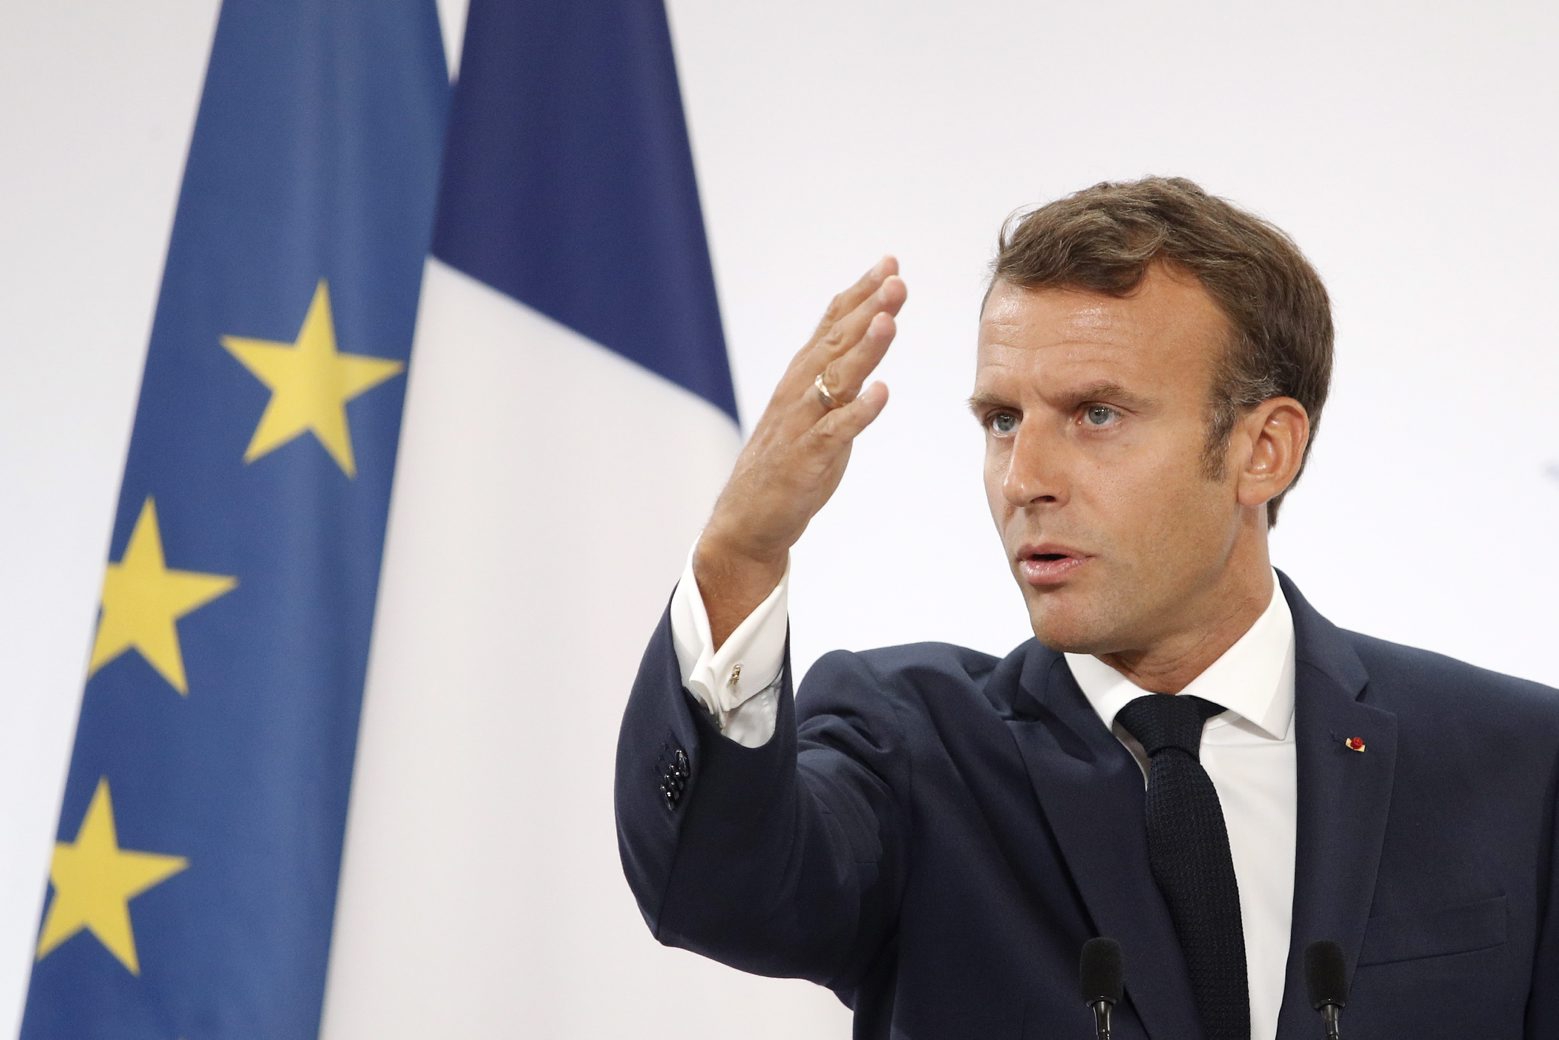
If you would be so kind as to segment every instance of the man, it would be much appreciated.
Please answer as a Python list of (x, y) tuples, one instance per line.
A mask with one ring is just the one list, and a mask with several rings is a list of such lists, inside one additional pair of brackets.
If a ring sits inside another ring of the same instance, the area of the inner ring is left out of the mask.
[(1352, 988), (1349, 1033), (1377, 1037), (1559, 1038), (1559, 922), (1555, 854), (1559, 780), (1559, 703), (1553, 690), (1334, 628), (1269, 564), (1267, 533), (1302, 466), (1328, 390), (1333, 339), (1329, 305), (1318, 276), (1281, 231), (1182, 180), (1153, 179), (1092, 188), (1030, 213), (1004, 234), (981, 316), (972, 409), (986, 436), (986, 494), (1037, 637), (1002, 659), (937, 643), (823, 657), (792, 702), (783, 610), (789, 549), (841, 480), (852, 441), (885, 407), (886, 387), (865, 381), (887, 350), (907, 291), (888, 258), (839, 296), (781, 381), (716, 506), (641, 668), (618, 745), (618, 823), (625, 870), (655, 937), (758, 973), (806, 977), (833, 988), (856, 1012), (856, 1036), (908, 1038), (1083, 1036), (1089, 1021), (1074, 988), (1079, 947), (1101, 933), (1120, 941), (1128, 971), (1115, 1037), (1270, 1039), (1321, 1035), (1304, 989), (1303, 950), (1317, 939), (1341, 944)]

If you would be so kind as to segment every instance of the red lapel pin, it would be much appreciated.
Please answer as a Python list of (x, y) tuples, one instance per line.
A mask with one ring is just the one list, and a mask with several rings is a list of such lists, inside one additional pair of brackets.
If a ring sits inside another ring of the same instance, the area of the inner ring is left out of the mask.
[(1352, 751), (1362, 753), (1366, 750), (1366, 745), (1364, 740), (1359, 737), (1350, 737), (1343, 741), (1345, 747)]

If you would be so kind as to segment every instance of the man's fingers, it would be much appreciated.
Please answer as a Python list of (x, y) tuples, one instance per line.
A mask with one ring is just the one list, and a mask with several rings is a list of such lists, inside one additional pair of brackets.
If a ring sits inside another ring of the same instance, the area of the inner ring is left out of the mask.
[(827, 413), (814, 427), (814, 433), (821, 438), (847, 445), (880, 414), (888, 401), (888, 387), (878, 380), (862, 391), (854, 400)]
[(817, 339), (826, 334), (829, 329), (853, 311), (874, 292), (878, 289), (886, 278), (897, 273), (898, 267), (896, 257), (884, 256), (853, 285), (835, 296), (824, 313), (813, 338)]
[[(820, 373), (835, 402), (846, 403), (853, 399), (862, 382), (880, 360), (893, 336), (892, 318), (901, 309), (907, 298), (907, 287), (902, 278), (890, 272), (870, 292), (858, 300), (853, 309), (813, 337), (791, 361), (771, 400), (771, 408), (780, 407), (805, 395), (827, 407), (834, 406), (816, 390), (815, 383)], [(877, 315), (886, 315), (887, 327), (871, 334), (872, 342), (865, 345), (864, 356), (839, 369), (839, 360), (860, 350)], [(877, 270), (897, 268), (897, 261), (886, 256)]]
[(858, 344), (872, 320), (878, 313), (897, 314), (907, 298), (907, 288), (902, 278), (892, 274), (883, 280), (882, 284), (851, 311), (833, 324), (816, 342), (807, 355), (808, 362), (818, 368), (849, 351)]
[(782, 559), (814, 514), (826, 503), (843, 473), (853, 438), (875, 419), (887, 402), (887, 387), (879, 382), (858, 393), (861, 383), (882, 358), (895, 333), (894, 317), (908, 296), (894, 257), (885, 257), (851, 287), (834, 299), (817, 334), (792, 360), (739, 459), (706, 529), (722, 531), (723, 540), (753, 559)]
[(896, 334), (896, 324), (891, 313), (880, 311), (873, 316), (856, 346), (828, 363), (824, 369), (824, 383), (838, 401), (847, 402), (855, 399), (864, 381), (882, 360)]

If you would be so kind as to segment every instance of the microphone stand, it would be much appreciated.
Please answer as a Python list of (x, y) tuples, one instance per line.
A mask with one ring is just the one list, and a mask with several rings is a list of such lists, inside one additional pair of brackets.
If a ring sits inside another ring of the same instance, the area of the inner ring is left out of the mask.
[(1111, 1040), (1111, 1009), (1123, 996), (1124, 962), (1119, 944), (1115, 940), (1104, 937), (1095, 937), (1084, 944), (1080, 959), (1080, 985), (1084, 1002), (1093, 1012), (1096, 1040)]
[(1092, 1004), (1095, 1022), (1096, 1040), (1111, 1040), (1111, 1004), (1107, 1001), (1101, 1000)]

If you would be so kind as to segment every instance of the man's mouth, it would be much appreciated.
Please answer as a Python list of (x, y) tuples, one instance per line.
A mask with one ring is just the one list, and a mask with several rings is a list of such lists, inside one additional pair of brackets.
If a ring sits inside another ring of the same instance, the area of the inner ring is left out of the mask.
[(1017, 558), (1019, 575), (1027, 584), (1037, 587), (1048, 587), (1061, 584), (1068, 580), (1088, 561), (1089, 557), (1068, 547), (1046, 544), (1024, 546)]

